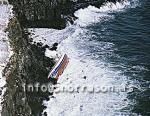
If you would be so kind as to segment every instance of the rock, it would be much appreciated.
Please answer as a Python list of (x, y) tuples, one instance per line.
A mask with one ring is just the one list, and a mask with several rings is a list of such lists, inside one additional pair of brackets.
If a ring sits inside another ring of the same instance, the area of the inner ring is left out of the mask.
[(58, 45), (58, 43), (54, 43), (53, 46), (57, 47)]
[(44, 116), (47, 116), (47, 114), (48, 113), (44, 112)]
[(57, 50), (58, 43), (54, 43), (52, 47), (51, 49), (50, 47), (50, 50), (55, 51)]
[(90, 5), (97, 6), (95, 7), (100, 7), (104, 2), (109, 1), (114, 2), (119, 1), (121, 0), (79, 0), (75, 1), (71, 0), (9, 0), (9, 3), (13, 5), (13, 9), (16, 13), (16, 16), (20, 22), (22, 26), (26, 27), (30, 27), (30, 28), (34, 27), (43, 28), (53, 28), (60, 29), (65, 28), (67, 23), (65, 22), (69, 21), (72, 24), (76, 18), (74, 15), (74, 12), (79, 9), (82, 8), (84, 8)]
[(44, 107), (42, 104), (44, 99), (45, 100), (50, 98), (49, 97), (50, 93), (46, 92), (38, 91), (39, 92), (33, 91), (34, 92), (25, 91), (22, 85), (25, 84), (25, 85), (32, 84), (38, 82), (41, 84), (46, 84), (49, 82), (51, 82), (47, 77), (50, 70), (54, 64), (54, 60), (47, 57), (46, 58), (41, 46), (39, 47), (35, 45), (30, 44), (29, 40), (30, 40), (29, 36), (24, 33), (24, 30), (20, 25), (17, 19), (15, 18), (14, 18), (10, 20), (7, 30), (10, 33), (8, 33), (10, 45), (14, 53), (14, 55), (10, 58), (9, 62), (5, 68), (3, 72), (3, 76), (5, 76), (7, 84), (6, 83), (7, 88), (6, 92), (4, 96), (4, 100), (2, 112), (2, 116), (18, 116), (22, 114), (25, 116), (41, 115), (42, 110), (43, 111)]
[(83, 109), (83, 105), (80, 106), (80, 111), (84, 110)]
[(83, 78), (86, 79), (88, 77), (84, 76)]
[(43, 44), (40, 42), (38, 42), (37, 45), (38, 47), (42, 47)]
[(0, 96), (2, 93), (2, 89), (0, 87)]

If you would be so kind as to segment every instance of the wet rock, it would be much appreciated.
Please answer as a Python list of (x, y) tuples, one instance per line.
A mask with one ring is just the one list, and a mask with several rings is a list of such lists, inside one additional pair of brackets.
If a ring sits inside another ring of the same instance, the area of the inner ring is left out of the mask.
[(47, 114), (48, 113), (44, 112), (44, 116), (47, 116)]
[(83, 78), (86, 79), (88, 77), (84, 76)]
[(50, 47), (50, 50), (55, 51), (57, 50), (58, 43), (54, 43), (52, 47), (51, 49)]
[(0, 87), (0, 96), (2, 93), (2, 89)]
[(40, 42), (38, 42), (37, 45), (38, 47), (42, 47), (43, 44)]
[(83, 109), (83, 105), (80, 106), (80, 111), (84, 110)]

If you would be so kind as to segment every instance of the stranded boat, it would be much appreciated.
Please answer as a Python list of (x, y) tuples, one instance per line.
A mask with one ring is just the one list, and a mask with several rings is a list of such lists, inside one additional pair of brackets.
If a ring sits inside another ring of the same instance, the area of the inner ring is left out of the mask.
[(67, 55), (65, 54), (61, 56), (61, 57), (54, 67), (50, 72), (48, 78), (50, 78), (58, 80), (59, 76), (62, 75), (62, 74), (69, 62), (69, 59)]

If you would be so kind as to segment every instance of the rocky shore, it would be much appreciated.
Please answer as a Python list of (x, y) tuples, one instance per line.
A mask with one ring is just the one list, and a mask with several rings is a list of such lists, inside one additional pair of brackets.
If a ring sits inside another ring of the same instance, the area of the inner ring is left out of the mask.
[[(45, 56), (45, 47), (40, 44), (31, 44), (32, 40), (29, 35), (28, 28), (50, 28), (61, 29), (66, 27), (67, 20), (73, 23), (73, 21), (76, 17), (73, 15), (74, 11), (78, 10), (79, 8), (83, 8), (89, 5), (93, 5), (98, 7), (102, 5), (106, 0), (99, 0), (95, 1), (89, 0), (90, 1), (83, 0), (75, 1), (75, 2), (68, 0), (50, 0), (52, 1), (46, 0), (17, 0), (19, 1), (13, 0), (9, 0), (9, 3), (13, 5), (13, 9), (14, 11), (15, 17), (11, 19), (8, 25), (7, 29), (10, 45), (14, 53), (11, 57), (8, 63), (3, 72), (3, 76), (6, 77), (6, 82), (7, 82), (6, 86), (7, 88), (6, 92), (4, 96), (4, 101), (3, 105), (2, 116), (40, 116), (44, 108), (43, 104), (43, 100), (47, 100), (52, 93), (35, 92), (31, 92), (25, 91), (22, 85), (26, 85), (32, 83), (39, 82), (40, 84), (44, 83), (48, 83), (47, 77), (50, 70), (54, 64), (54, 60), (49, 58)], [(108, 1), (116, 2), (114, 0), (107, 0)], [(48, 80), (51, 82), (52, 84), (52, 80)]]
[(109, 1), (113, 2), (120, 1), (122, 0), (21, 0), (18, 1), (14, 0), (9, 0), (9, 3), (13, 5), (14, 9), (12, 9), (16, 12), (16, 16), (19, 20), (22, 26), (28, 27), (33, 28), (31, 27), (38, 28), (50, 28), (61, 29), (66, 27), (66, 22), (69, 21), (73, 24), (73, 20), (77, 18), (74, 16), (74, 12), (79, 9), (82, 8), (84, 8), (90, 5), (97, 6), (95, 7), (99, 7), (105, 2), (109, 2)]

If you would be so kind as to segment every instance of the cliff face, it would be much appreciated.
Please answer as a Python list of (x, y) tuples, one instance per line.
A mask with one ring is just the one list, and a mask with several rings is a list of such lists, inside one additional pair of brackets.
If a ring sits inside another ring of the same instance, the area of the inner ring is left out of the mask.
[(9, 0), (9, 3), (13, 5), (14, 7), (14, 11), (16, 12), (17, 16), (17, 17), (21, 23), (21, 25), (23, 25), (29, 27), (52, 27), (57, 28), (57, 27), (61, 28), (65, 26), (64, 24), (65, 24), (64, 20), (61, 17), (61, 8), (58, 2), (59, 1), (53, 0), (16, 0)]
[(15, 11), (20, 22), (22, 26), (29, 27), (48, 27), (52, 28), (61, 29), (65, 27), (66, 25), (66, 20), (71, 20), (69, 16), (74, 17), (73, 15), (74, 11), (80, 9), (78, 8), (83, 8), (88, 6), (89, 5), (93, 5), (99, 7), (105, 2), (107, 1), (111, 1), (114, 2), (118, 0), (9, 0), (9, 3), (13, 5), (14, 7), (14, 11)]
[(16, 18), (12, 18), (14, 19), (11, 19), (9, 24), (7, 30), (9, 33), (9, 41), (12, 49), (14, 53), (6, 67), (3, 74), (6, 78), (7, 84), (7, 89), (4, 98), (4, 102), (3, 107), (2, 116), (23, 116), (38, 115), (41, 113), (44, 107), (42, 105), (43, 100), (48, 99), (49, 95), (49, 93), (36, 92), (32, 92), (24, 91), (24, 89), (22, 85), (33, 84), (38, 81), (40, 84), (47, 83), (48, 81), (47, 76), (51, 67), (52, 67), (54, 63), (52, 59), (45, 57), (44, 52), (44, 48), (40, 47), (38, 47), (35, 45), (30, 44), (31, 39), (29, 38), (28, 37), (28, 32), (20, 26), (19, 22)]

